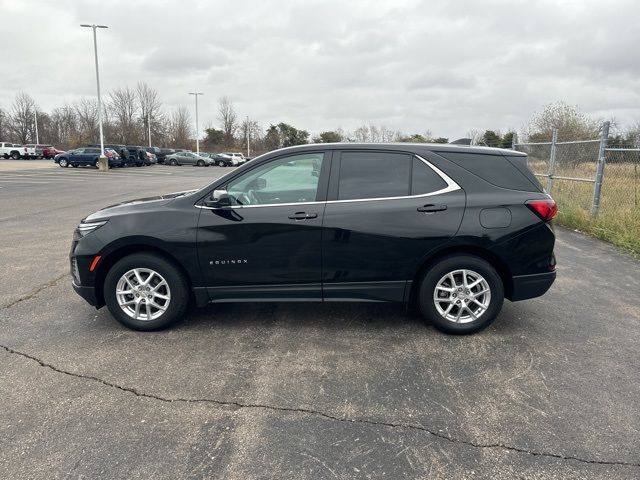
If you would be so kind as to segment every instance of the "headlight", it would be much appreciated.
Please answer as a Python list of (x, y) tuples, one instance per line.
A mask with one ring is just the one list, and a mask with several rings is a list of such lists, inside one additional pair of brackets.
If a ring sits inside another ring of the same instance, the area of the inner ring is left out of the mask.
[(84, 223), (80, 223), (77, 228), (80, 237), (83, 237), (97, 229), (107, 223), (106, 219), (105, 221), (91, 222)]

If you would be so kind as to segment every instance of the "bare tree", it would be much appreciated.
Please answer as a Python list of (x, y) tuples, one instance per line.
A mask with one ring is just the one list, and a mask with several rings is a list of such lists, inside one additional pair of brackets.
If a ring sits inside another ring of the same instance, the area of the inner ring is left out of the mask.
[(0, 137), (0, 141), (4, 141), (8, 139), (9, 135), (9, 125), (8, 116), (6, 112), (1, 108), (0, 109)]
[(139, 82), (137, 86), (136, 91), (140, 108), (140, 121), (144, 127), (144, 137), (147, 138), (150, 123), (152, 139), (158, 143), (164, 135), (165, 118), (162, 112), (162, 105), (157, 91), (144, 82)]
[(35, 143), (35, 113), (36, 107), (34, 99), (24, 92), (21, 92), (17, 94), (13, 104), (10, 119), (12, 133), (18, 141), (23, 144), (27, 143), (32, 139)]
[(98, 111), (99, 111), (97, 99), (82, 98), (74, 106), (77, 121), (76, 124), (78, 136), (78, 140), (82, 143), (93, 143), (97, 142), (99, 132)]
[(183, 107), (180, 107), (171, 114), (168, 124), (167, 135), (167, 139), (170, 145), (179, 148), (192, 148), (192, 140), (191, 138), (193, 133), (191, 116), (187, 108)]
[(126, 144), (139, 143), (141, 136), (141, 129), (137, 123), (136, 118), (138, 111), (138, 105), (136, 92), (128, 87), (123, 88), (118, 88), (110, 92), (109, 97), (109, 104), (111, 113), (115, 121), (115, 127), (119, 141)]
[(246, 118), (240, 125), (239, 131), (241, 136), (240, 141), (240, 146), (246, 150), (247, 144), (247, 137), (249, 138), (249, 142), (250, 148), (254, 150), (258, 150), (262, 141), (262, 132), (257, 121)]
[(232, 101), (226, 96), (219, 98), (218, 117), (225, 135), (225, 143), (229, 146), (233, 146), (235, 133), (238, 127), (237, 115), (234, 109)]
[(583, 140), (597, 138), (599, 124), (591, 118), (580, 112), (577, 107), (561, 102), (547, 104), (541, 112), (535, 113), (532, 118), (525, 127), (526, 138), (531, 142), (550, 141), (552, 134), (552, 130), (554, 127), (558, 129), (558, 138), (564, 141)]

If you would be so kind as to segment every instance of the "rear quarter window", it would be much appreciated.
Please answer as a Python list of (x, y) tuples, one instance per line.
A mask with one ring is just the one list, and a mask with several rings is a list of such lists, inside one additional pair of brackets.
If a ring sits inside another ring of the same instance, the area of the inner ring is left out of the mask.
[(449, 152), (436, 152), (441, 156), (454, 163), (491, 184), (500, 187), (514, 190), (543, 192), (543, 190), (533, 174), (528, 169), (524, 163), (524, 156), (521, 160), (518, 155), (514, 162), (504, 155), (492, 155), (473, 153)]

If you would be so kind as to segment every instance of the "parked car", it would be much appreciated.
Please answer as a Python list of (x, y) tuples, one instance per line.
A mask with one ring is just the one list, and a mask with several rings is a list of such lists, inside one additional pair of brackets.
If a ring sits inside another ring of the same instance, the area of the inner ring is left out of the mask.
[(238, 160), (230, 155), (222, 153), (214, 154), (211, 157), (215, 165), (222, 167), (227, 167), (234, 166), (234, 167), (238, 165)]
[(542, 188), (527, 166), (525, 153), (492, 148), (436, 144), (331, 144), (298, 146), (270, 152), (234, 170), (201, 189), (123, 203), (96, 212), (83, 219), (75, 231), (70, 256), (74, 290), (97, 309), (105, 305), (119, 322), (136, 330), (160, 329), (183, 317), (191, 297), (198, 305), (235, 301), (347, 301), (416, 303), (425, 318), (442, 331), (457, 334), (473, 333), (489, 325), (499, 314), (505, 297), (514, 302), (543, 295), (555, 280), (554, 232), (551, 223), (557, 211), (555, 202)]
[[(121, 166), (135, 166), (137, 161), (137, 157), (132, 157), (129, 152), (126, 146), (119, 144), (104, 144), (105, 149), (109, 148), (117, 152), (120, 157), (121, 161)], [(93, 148), (100, 148), (100, 144), (91, 144), (86, 147)]]
[(238, 165), (240, 165), (246, 162), (246, 160), (243, 154), (239, 153), (226, 152), (222, 154), (225, 155), (232, 157), (231, 158), (236, 160)]
[(38, 159), (43, 157), (43, 146), (34, 144), (24, 144), (23, 147), (22, 158), (27, 159)]
[(165, 163), (172, 165), (187, 165), (204, 166), (208, 166), (213, 165), (213, 160), (209, 158), (198, 155), (192, 152), (176, 152), (172, 154), (165, 157)]
[(147, 150), (145, 152), (147, 160), (149, 163), (150, 164), (157, 164), (157, 158), (155, 154)]
[(162, 148), (160, 148), (158, 153), (156, 153), (157, 158), (157, 162), (160, 164), (164, 164), (165, 163), (165, 159), (167, 155), (170, 155), (176, 152), (174, 149)]
[(11, 158), (15, 160), (20, 159), (24, 150), (20, 145), (12, 143), (6, 142), (0, 142), (0, 155), (6, 159)]
[(127, 145), (126, 148), (129, 153), (129, 160), (131, 164), (135, 164), (135, 166), (140, 167), (144, 165), (150, 165), (151, 163), (147, 157), (145, 148), (141, 146), (133, 146)]
[[(74, 167), (83, 166), (94, 166), (99, 169), (100, 148), (90, 147), (82, 147), (55, 156), (53, 161), (61, 167), (65, 168), (70, 166)], [(105, 155), (108, 160), (108, 165), (110, 168), (120, 166), (122, 165), (122, 161), (117, 152), (111, 149), (105, 149)]]
[(42, 150), (43, 158), (47, 159), (51, 159), (55, 157), (57, 155), (65, 152), (66, 151), (60, 150), (51, 145), (45, 145)]

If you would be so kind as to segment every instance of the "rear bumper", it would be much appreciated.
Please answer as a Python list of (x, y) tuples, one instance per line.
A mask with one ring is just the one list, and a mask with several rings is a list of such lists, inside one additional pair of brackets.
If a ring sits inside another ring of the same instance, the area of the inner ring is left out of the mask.
[(509, 299), (512, 301), (518, 301), (538, 297), (547, 292), (555, 280), (556, 276), (556, 271), (543, 273), (518, 276), (514, 276), (512, 279), (512, 292)]
[(92, 287), (76, 285), (74, 281), (72, 284), (75, 291), (79, 295), (86, 301), (91, 305), (97, 307), (97, 301), (95, 293), (95, 289)]

